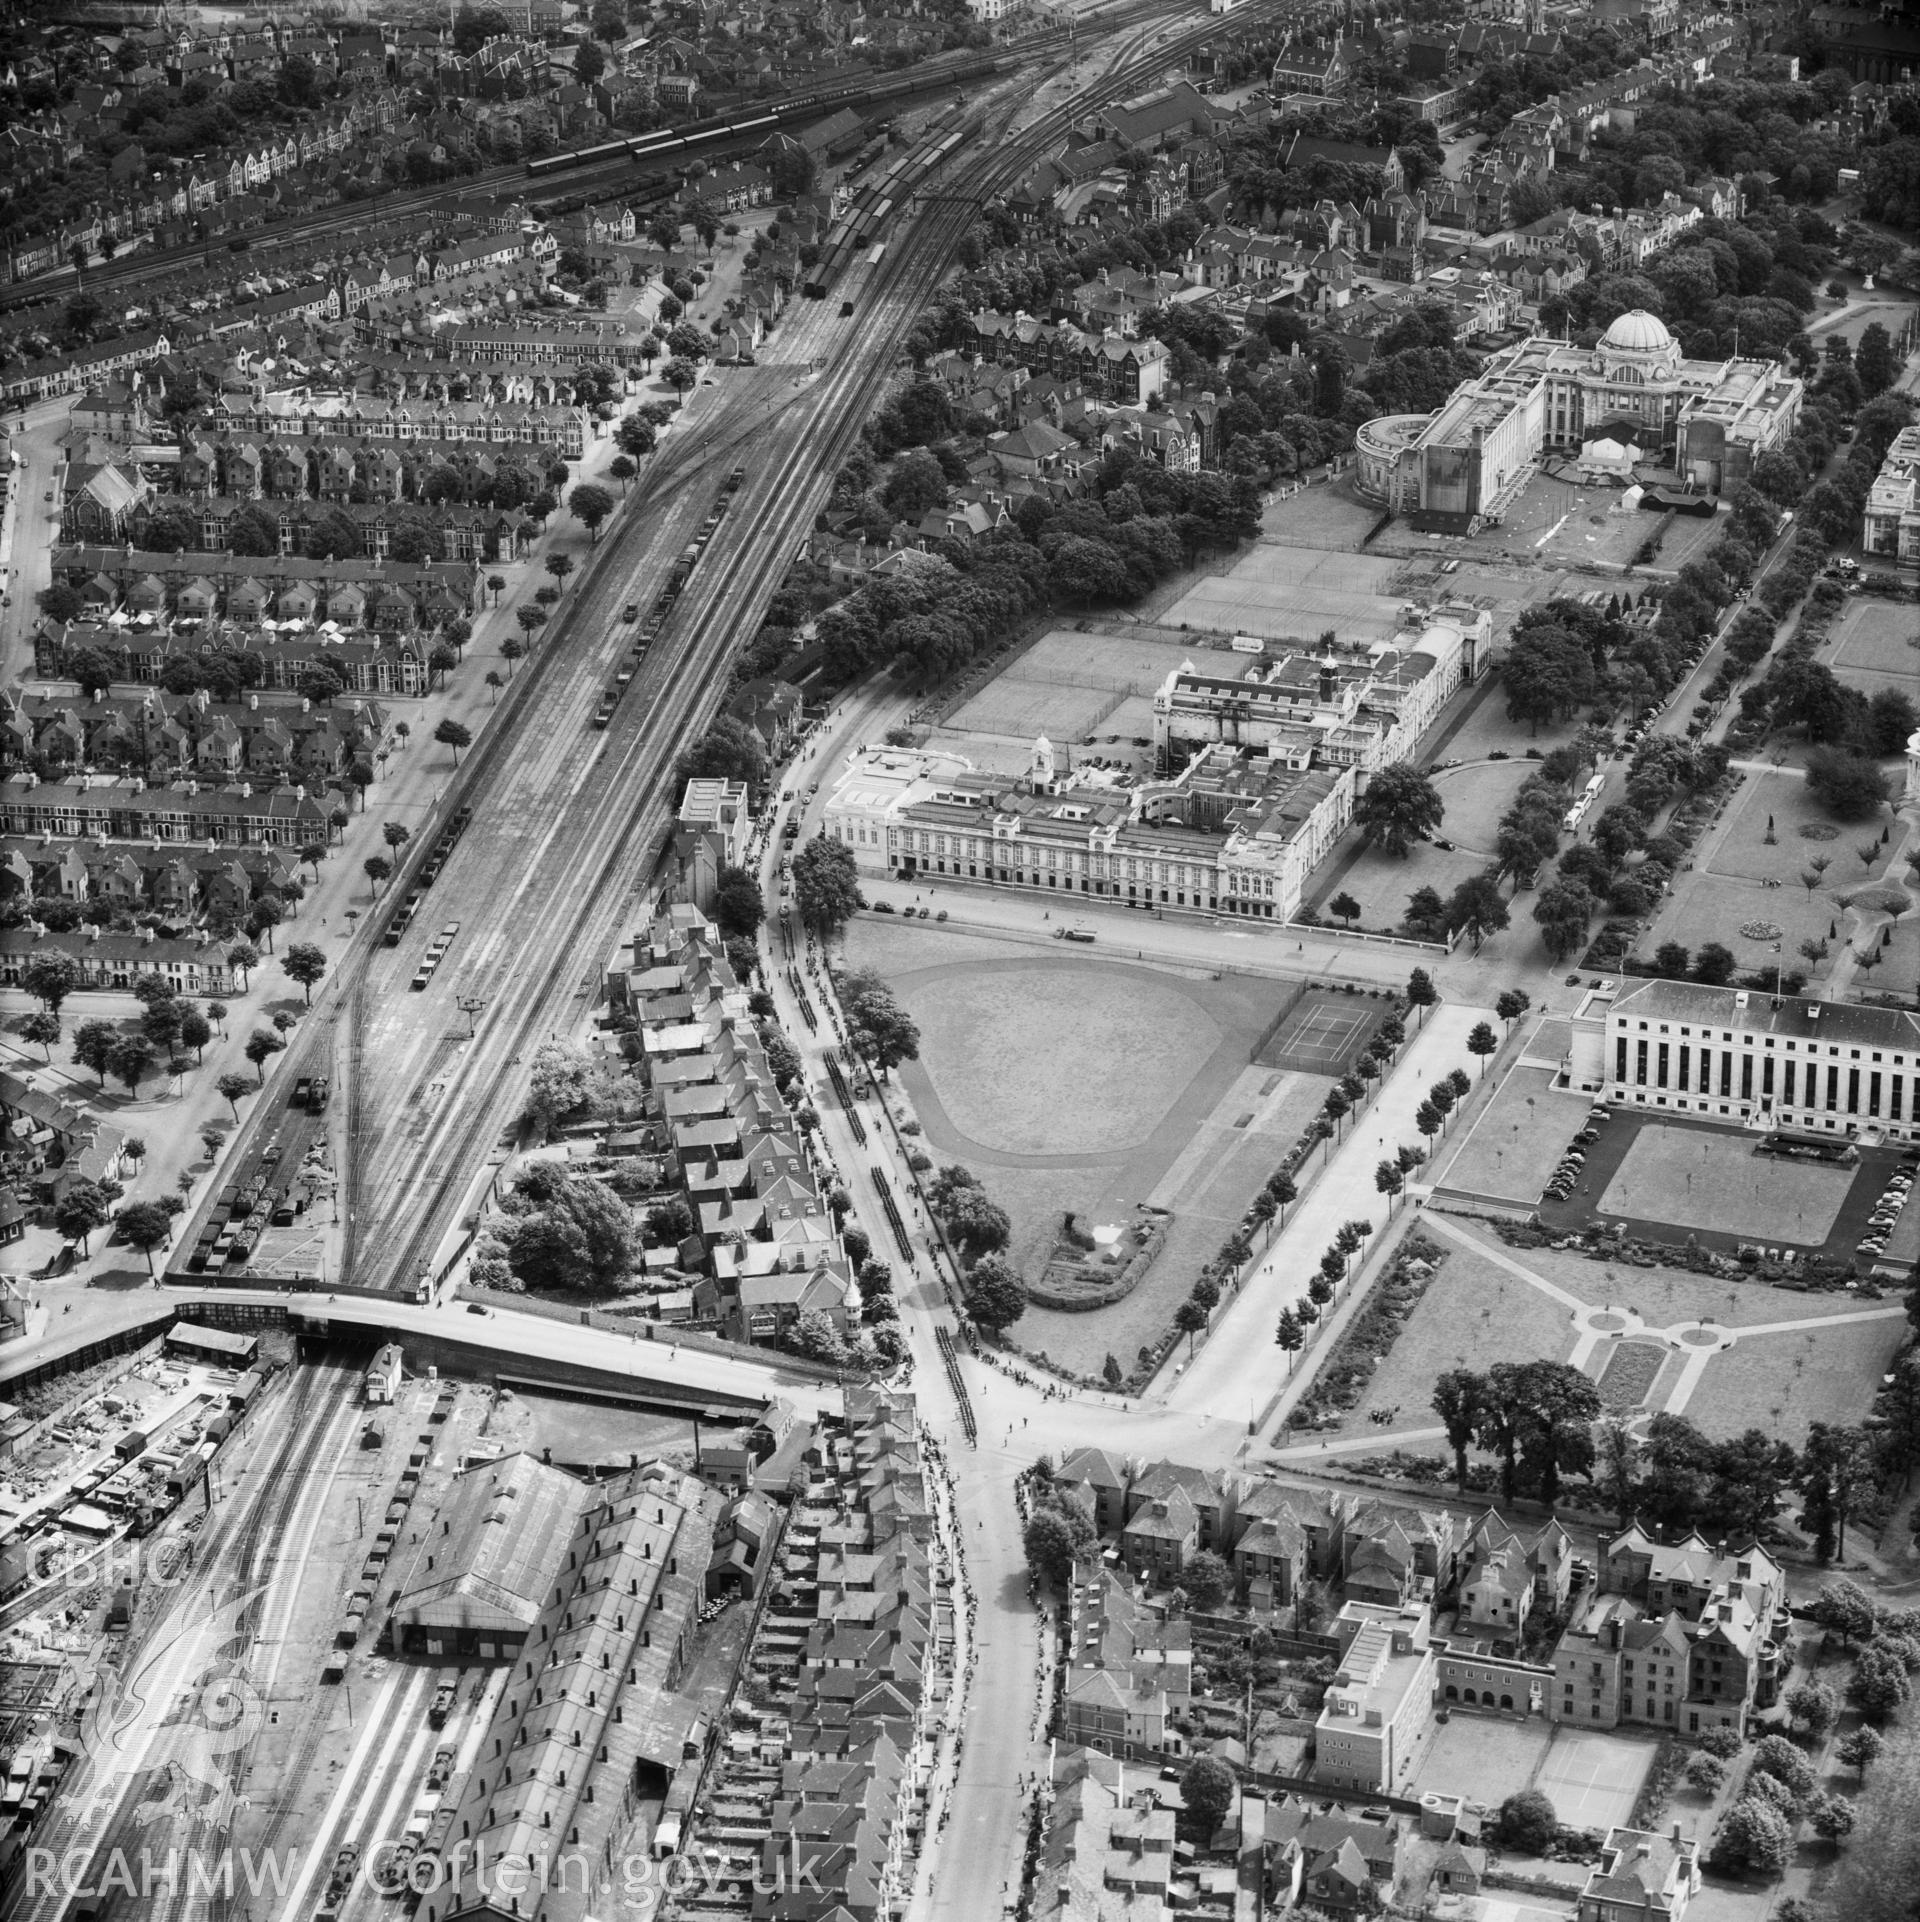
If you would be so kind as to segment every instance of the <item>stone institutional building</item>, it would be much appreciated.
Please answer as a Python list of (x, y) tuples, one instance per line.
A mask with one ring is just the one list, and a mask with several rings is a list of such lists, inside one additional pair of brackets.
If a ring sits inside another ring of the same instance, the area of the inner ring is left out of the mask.
[(1903, 428), (1889, 447), (1863, 510), (1862, 546), (1865, 553), (1911, 562), (1920, 560), (1920, 426)]
[(1018, 777), (978, 771), (958, 754), (869, 747), (851, 759), (826, 807), (824, 833), (850, 847), (862, 873), (909, 881), (922, 874), (1122, 901), (1131, 906), (1287, 920), (1297, 914), (1305, 881), (1352, 817), (1353, 768), (1295, 771), (1218, 745), (1205, 750), (1172, 779), (1134, 784), (1106, 769), (1062, 769), (1050, 741), (1039, 738), (1027, 771)]
[(1620, 1102), (1745, 1124), (1851, 1136), (1876, 1133), (1897, 1141), (1920, 1140), (1920, 1018), (1907, 1011), (1824, 1002), (1674, 981), (1652, 981), (1589, 993), (1573, 1017), (1566, 1068), (1569, 1086)]
[(951, 751), (868, 748), (851, 759), (826, 806), (824, 832), (850, 848), (862, 873), (889, 878), (942, 877), (1121, 901), (1142, 908), (1289, 921), (1297, 917), (1309, 879), (1352, 820), (1356, 795), (1377, 769), (1409, 757), (1454, 692), (1483, 665), (1492, 634), (1488, 614), (1472, 608), (1445, 608), (1419, 632), (1373, 648), (1340, 647), (1206, 656), (1219, 667), (1183, 663), (1154, 694), (1155, 741), (1166, 776), (1142, 781), (1106, 768), (1074, 767), (1042, 736), (1019, 777), (983, 771)]
[(1437, 414), (1382, 417), (1357, 430), (1357, 486), (1363, 494), (1397, 511), (1438, 517), (1460, 526), (1503, 512), (1547, 452), (1577, 450), (1603, 433), (1633, 441), (1690, 487), (1718, 493), (1749, 477), (1756, 457), (1785, 440), (1797, 423), (1805, 388), (1775, 361), (1757, 359), (1689, 360), (1658, 318), (1637, 309), (1617, 318), (1593, 350), (1534, 335), (1492, 356), (1478, 377), (1461, 385)]

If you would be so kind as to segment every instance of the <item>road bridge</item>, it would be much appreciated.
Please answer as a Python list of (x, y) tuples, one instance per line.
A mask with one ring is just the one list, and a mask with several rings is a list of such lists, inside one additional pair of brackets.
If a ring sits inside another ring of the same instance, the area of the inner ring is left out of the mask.
[(55, 1324), (43, 1337), (14, 1345), (0, 1368), (0, 1384), (17, 1390), (86, 1362), (139, 1346), (179, 1321), (283, 1327), (294, 1333), (364, 1342), (370, 1349), (390, 1340), (400, 1342), (410, 1367), (438, 1366), (444, 1374), (559, 1389), (717, 1421), (755, 1415), (778, 1396), (811, 1414), (839, 1402), (838, 1384), (811, 1371), (787, 1366), (779, 1355), (733, 1354), (659, 1330), (657, 1339), (626, 1337), (574, 1322), (490, 1307), (476, 1314), (472, 1304), (418, 1304), (372, 1293), (225, 1288), (217, 1290), (152, 1289), (129, 1292), (113, 1310), (78, 1323)]

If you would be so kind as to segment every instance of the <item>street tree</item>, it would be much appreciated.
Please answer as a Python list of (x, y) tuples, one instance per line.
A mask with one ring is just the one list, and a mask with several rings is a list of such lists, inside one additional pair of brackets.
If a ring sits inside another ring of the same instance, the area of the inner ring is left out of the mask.
[(1482, 1060), (1481, 1073), (1483, 1077), (1487, 1059), (1497, 1052), (1500, 1043), (1491, 1025), (1483, 1020), (1475, 1025), (1468, 1036), (1466, 1044), (1469, 1052)]
[(306, 1005), (311, 1006), (311, 988), (323, 978), (327, 968), (327, 958), (323, 950), (316, 945), (308, 943), (291, 943), (286, 955), (282, 959), (282, 968), (290, 978), (302, 987)]
[(51, 1062), (51, 1047), (61, 1040), (63, 1031), (58, 1015), (42, 1008), (28, 1015), (21, 1022), (19, 1031), (22, 1039), (29, 1044), (42, 1046), (45, 1060)]
[(437, 743), (448, 746), (452, 750), (454, 765), (458, 768), (460, 751), (471, 745), (472, 737), (470, 729), (448, 717), (440, 720), (435, 729), (433, 738)]
[(221, 1074), (215, 1085), (221, 1097), (228, 1100), (236, 1122), (238, 1118), (238, 1103), (239, 1099), (254, 1092), (254, 1084), (247, 1083), (243, 1075), (236, 1072)]
[(381, 885), (389, 879), (393, 872), (393, 862), (385, 856), (375, 855), (366, 858), (361, 865), (369, 878), (371, 895), (377, 899)]
[(112, 1214), (107, 1195), (100, 1185), (86, 1178), (73, 1183), (55, 1205), (53, 1212), (54, 1224), (65, 1240), (79, 1244), (83, 1256), (87, 1253), (91, 1234), (107, 1224)]
[(1283, 1309), (1277, 1323), (1275, 1341), (1288, 1356), (1287, 1371), (1290, 1379), (1294, 1356), (1304, 1344), (1305, 1332), (1291, 1306)]
[[(1425, 1011), (1438, 1003), (1439, 993), (1426, 969), (1417, 967), (1412, 970), (1404, 993), (1407, 1004), (1418, 1012), (1419, 1018), (1423, 1024)], [(1388, 1031), (1389, 1023), (1383, 1023), (1380, 1031), (1384, 1036)]]
[(1531, 1004), (1530, 997), (1524, 990), (1511, 989), (1501, 992), (1496, 1001), (1495, 1013), (1510, 1030), (1512, 1023), (1527, 1011)]
[(247, 988), (252, 970), (259, 965), (261, 957), (258, 948), (249, 942), (234, 943), (228, 950), (226, 957), (229, 967), (241, 975), (243, 992)]
[(40, 1002), (47, 1013), (57, 1015), (64, 1000), (81, 986), (84, 977), (79, 964), (73, 957), (62, 953), (46, 953), (31, 957), (20, 970), (19, 985)]
[(172, 1233), (172, 1216), (159, 1202), (150, 1200), (129, 1204), (118, 1217), (118, 1230), (121, 1237), (145, 1256), (150, 1277), (154, 1274), (153, 1253), (168, 1242)]
[(839, 984), (840, 999), (847, 1018), (850, 1041), (858, 1053), (877, 1066), (883, 1080), (901, 1061), (918, 1059), (920, 1038), (918, 1029), (876, 970), (864, 969), (848, 973)]
[(977, 1325), (997, 1336), (1024, 1314), (1027, 1301), (1026, 1292), (1010, 1266), (998, 1254), (988, 1253), (977, 1259), (967, 1276), (964, 1297), (968, 1314)]
[(286, 1044), (282, 1036), (270, 1029), (256, 1029), (245, 1044), (244, 1052), (246, 1057), (255, 1067), (259, 1085), (264, 1085), (264, 1062), (278, 1052), (284, 1051)]
[(1589, 890), (1579, 882), (1556, 882), (1542, 889), (1536, 901), (1533, 916), (1550, 955), (1556, 963), (1562, 962), (1584, 943), (1596, 904)]
[(1273, 1201), (1280, 1212), (1280, 1226), (1285, 1229), (1285, 1211), (1297, 1198), (1298, 1190), (1294, 1177), (1284, 1172), (1277, 1172), (1266, 1182), (1264, 1191)]
[(803, 925), (823, 942), (836, 936), (862, 902), (852, 848), (821, 836), (806, 843), (793, 858), (793, 878), (796, 906)]
[(180, 1046), (194, 1049), (197, 1061), (204, 1061), (204, 1047), (212, 1037), (213, 1029), (207, 1015), (197, 1007), (189, 1006), (182, 1014), (179, 1035)]
[(1070, 1585), (1079, 1544), (1068, 1518), (1068, 1512), (1054, 1506), (1041, 1505), (1034, 1508), (1023, 1531), (1023, 1546), (1030, 1573), (1039, 1580), (1061, 1590)]
[(137, 1095), (140, 1082), (151, 1069), (155, 1059), (155, 1044), (143, 1033), (121, 1035), (113, 1047), (110, 1064), (113, 1072), (126, 1086), (130, 1095)]
[(119, 1037), (119, 1030), (112, 1022), (96, 1019), (81, 1024), (74, 1034), (74, 1059), (92, 1070), (99, 1076), (103, 1090), (113, 1051)]
[(588, 529), (591, 541), (596, 544), (599, 527), (614, 512), (615, 504), (613, 496), (605, 489), (590, 483), (583, 483), (574, 487), (568, 497), (569, 512)]
[(1497, 875), (1491, 869), (1468, 877), (1457, 886), (1447, 903), (1442, 918), (1449, 927), (1469, 929), (1477, 949), (1486, 936), (1503, 931), (1510, 925), (1511, 912)]
[(752, 939), (765, 919), (764, 897), (758, 881), (748, 869), (732, 866), (722, 866), (717, 877), (714, 898), (714, 919), (723, 936)]

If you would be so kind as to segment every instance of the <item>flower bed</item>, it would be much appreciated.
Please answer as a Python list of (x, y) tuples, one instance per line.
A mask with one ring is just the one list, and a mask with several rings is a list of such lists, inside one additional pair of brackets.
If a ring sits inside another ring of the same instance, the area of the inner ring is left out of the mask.
[(1448, 1253), (1417, 1231), (1409, 1234), (1371, 1285), (1360, 1309), (1320, 1368), (1312, 1386), (1296, 1406), (1289, 1420), (1296, 1427), (1310, 1427), (1329, 1415), (1347, 1412), (1358, 1403), (1381, 1360), (1390, 1352), (1410, 1314)]

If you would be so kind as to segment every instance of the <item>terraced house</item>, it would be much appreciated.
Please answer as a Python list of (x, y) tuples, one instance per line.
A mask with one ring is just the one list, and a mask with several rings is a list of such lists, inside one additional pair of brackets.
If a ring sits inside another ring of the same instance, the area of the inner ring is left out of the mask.
[(317, 785), (337, 783), (355, 760), (372, 760), (386, 740), (388, 718), (379, 704), (351, 699), (317, 705), (301, 694), (250, 693), (242, 703), (219, 703), (205, 690), (176, 696), (155, 688), (96, 693), (27, 691), (15, 686), (0, 690), (0, 773), (28, 767), (50, 779), (84, 767), (139, 772), (152, 781), (185, 775), (214, 780), (241, 777)]
[(470, 562), (408, 563), (237, 556), (230, 554), (150, 554), (124, 548), (73, 546), (54, 551), (52, 577), (77, 588), (92, 608), (206, 622), (222, 616), (240, 622), (254, 622), (298, 600), (316, 617), (350, 628), (365, 626), (387, 631), (435, 628), (477, 612), (484, 589), (481, 571)]
[[(715, 1898), (726, 1907), (778, 1915), (785, 1922), (884, 1922), (903, 1911), (925, 1835), (926, 1803), (940, 1718), (954, 1663), (954, 1575), (924, 1459), (921, 1428), (912, 1396), (848, 1386), (838, 1415), (823, 1418), (800, 1466), (782, 1547), (783, 1574), (749, 1654), (756, 1689), (733, 1707), (737, 1738), (716, 1765), (697, 1813), (668, 1805), (655, 1846), (704, 1850), (710, 1838), (726, 1862)], [(736, 1843), (743, 1833), (761, 1838), (750, 1857)]]

